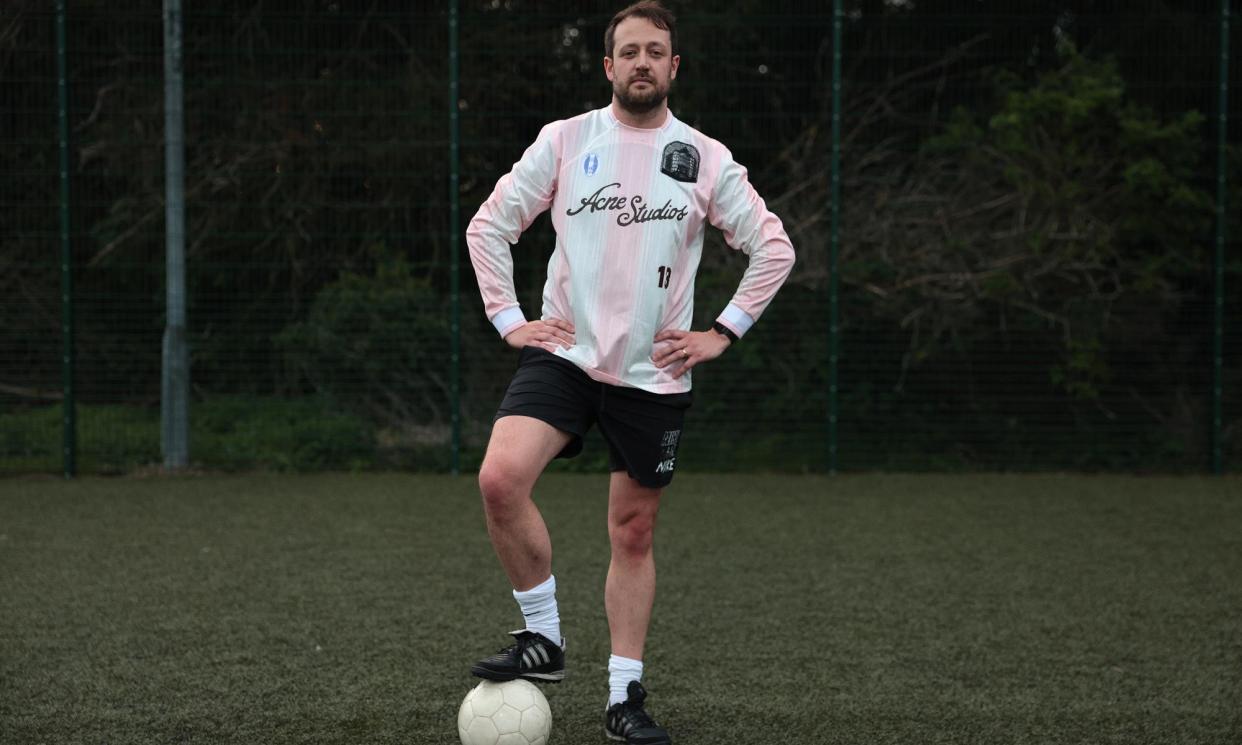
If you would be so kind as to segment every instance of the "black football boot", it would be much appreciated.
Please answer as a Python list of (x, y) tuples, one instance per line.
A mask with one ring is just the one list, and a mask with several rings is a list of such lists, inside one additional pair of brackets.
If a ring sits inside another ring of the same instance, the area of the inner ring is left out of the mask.
[(605, 729), (608, 738), (632, 745), (671, 745), (671, 741), (666, 730), (658, 725), (644, 710), (643, 704), (647, 694), (642, 685), (637, 681), (630, 681), (627, 688), (627, 701), (607, 707)]
[(562, 647), (541, 634), (527, 630), (510, 631), (516, 643), (476, 663), (471, 669), (472, 675), (494, 681), (509, 681), (520, 678), (536, 682), (559, 682), (565, 678), (565, 656)]

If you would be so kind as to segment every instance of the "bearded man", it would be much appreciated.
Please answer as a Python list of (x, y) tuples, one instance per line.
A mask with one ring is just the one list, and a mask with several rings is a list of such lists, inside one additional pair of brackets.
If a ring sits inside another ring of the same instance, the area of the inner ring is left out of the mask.
[[(603, 596), (612, 640), (605, 731), (611, 739), (644, 745), (670, 744), (669, 734), (646, 712), (642, 660), (655, 595), (654, 528), (663, 492), (673, 478), (686, 410), (691, 404), (691, 369), (720, 356), (750, 330), (790, 272), (795, 254), (781, 223), (749, 184), (746, 171), (723, 145), (678, 120), (668, 108), (668, 97), (679, 67), (675, 17), (657, 1), (645, 0), (619, 11), (605, 30), (603, 68), (613, 90), (610, 106), (547, 125), (480, 208), (467, 229), (467, 241), (486, 313), (504, 342), (520, 351), (518, 366), (499, 408), (479, 476), (488, 532), (525, 620), (510, 646), (474, 664), (472, 674), (489, 680), (561, 681), (566, 667), (548, 529), (532, 498), (534, 484), (551, 459), (576, 457), (591, 426), (598, 426), (611, 454), (607, 525), (612, 554)], [(749, 264), (732, 299), (707, 330), (692, 331), (694, 283), (707, 222), (721, 229), (729, 246), (748, 255)], [(516, 298), (511, 246), (539, 214), (551, 208), (556, 237), (538, 318), (528, 321)]]

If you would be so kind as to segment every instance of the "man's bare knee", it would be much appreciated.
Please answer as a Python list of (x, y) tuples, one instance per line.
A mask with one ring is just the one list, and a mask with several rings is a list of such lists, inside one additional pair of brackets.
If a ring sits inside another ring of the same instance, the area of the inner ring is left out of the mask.
[(639, 510), (627, 514), (609, 525), (610, 541), (614, 555), (626, 559), (642, 559), (652, 551), (655, 523), (655, 511)]
[(502, 459), (486, 459), (479, 471), (479, 485), (487, 515), (497, 518), (502, 518), (516, 507), (529, 500), (533, 480), (519, 467)]

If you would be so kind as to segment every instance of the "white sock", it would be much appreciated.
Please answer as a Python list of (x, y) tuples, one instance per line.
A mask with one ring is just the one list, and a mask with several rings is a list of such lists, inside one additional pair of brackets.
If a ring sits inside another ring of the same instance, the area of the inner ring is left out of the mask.
[(525, 618), (526, 629), (539, 633), (555, 643), (563, 647), (563, 638), (561, 637), (559, 615), (555, 594), (556, 585), (554, 576), (550, 576), (547, 580), (535, 587), (525, 591), (513, 590), (513, 596), (517, 601)]
[(641, 680), (643, 665), (642, 661), (615, 655), (611, 655), (609, 661), (609, 682), (610, 688), (609, 707), (625, 701), (628, 697), (627, 688), (630, 681)]

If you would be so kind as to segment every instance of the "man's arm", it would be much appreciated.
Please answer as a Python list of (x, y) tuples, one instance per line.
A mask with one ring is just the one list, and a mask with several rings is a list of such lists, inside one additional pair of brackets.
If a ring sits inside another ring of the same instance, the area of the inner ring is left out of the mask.
[(716, 320), (740, 338), (745, 334), (760, 316), (790, 273), (795, 260), (793, 248), (779, 218), (767, 209), (765, 203), (749, 182), (746, 170), (726, 151), (713, 199), (708, 210), (709, 222), (722, 230), (727, 244), (749, 256), (749, 264), (731, 301)]
[(660, 368), (678, 361), (685, 361), (672, 377), (679, 377), (698, 363), (714, 359), (749, 330), (770, 302), (791, 271), (794, 261), (794, 251), (779, 218), (767, 209), (765, 203), (750, 184), (745, 170), (726, 150), (707, 216), (711, 224), (721, 229), (729, 246), (748, 255), (749, 264), (731, 301), (715, 321), (724, 331), (712, 330), (702, 332), (667, 330), (657, 335), (655, 341), (670, 340), (674, 342), (653, 362)]
[[(502, 337), (517, 347), (535, 341), (549, 341), (555, 335), (572, 343), (572, 325), (551, 320), (546, 324), (538, 321), (527, 324), (518, 302), (514, 285), (511, 247), (539, 214), (548, 208), (555, 194), (559, 167), (556, 139), (559, 123), (553, 123), (544, 127), (536, 140), (507, 174), (501, 178), (490, 196), (480, 207), (467, 228), (466, 240), (487, 316)], [(509, 338), (518, 329), (523, 332)]]

